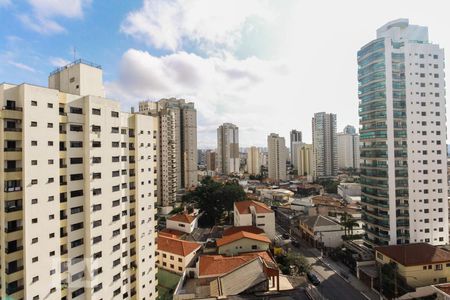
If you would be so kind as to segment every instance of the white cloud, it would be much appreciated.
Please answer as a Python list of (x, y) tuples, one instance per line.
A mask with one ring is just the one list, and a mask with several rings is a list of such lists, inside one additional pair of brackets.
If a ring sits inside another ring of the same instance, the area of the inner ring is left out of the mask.
[(271, 119), (273, 115), (282, 115), (285, 108), (273, 104), (277, 102), (277, 96), (284, 95), (284, 91), (275, 90), (271, 88), (272, 83), (281, 89), (290, 88), (284, 84), (288, 81), (284, 72), (288, 67), (279, 62), (269, 62), (254, 58), (239, 60), (230, 55), (220, 58), (215, 57), (205, 58), (184, 52), (180, 52), (160, 57), (154, 56), (147, 52), (134, 49), (130, 49), (122, 56), (120, 81), (107, 83), (108, 96), (121, 100), (129, 106), (135, 106), (139, 100), (149, 99), (156, 100), (166, 97), (180, 97), (194, 102), (198, 111), (199, 146), (213, 146), (215, 142), (215, 130), (220, 123), (227, 122), (233, 122), (242, 128), (242, 144), (249, 145), (260, 142), (260, 137), (265, 136), (272, 131)]
[(60, 57), (51, 57), (49, 60), (51, 65), (57, 67), (59, 67), (67, 65), (71, 62), (67, 60)]
[(14, 66), (18, 68), (26, 71), (35, 73), (36, 71), (35, 69), (25, 64), (13, 61), (8, 61), (9, 64)]
[(34, 31), (43, 34), (52, 34), (65, 32), (65, 28), (54, 19), (59, 17), (72, 18), (83, 18), (83, 9), (92, 2), (89, 0), (28, 0), (29, 4), (30, 4), (32, 13), (28, 14), (21, 14), (17, 17), (25, 26)]
[(141, 8), (128, 14), (121, 27), (122, 32), (159, 49), (178, 50), (189, 44), (193, 44), (206, 52), (216, 51), (224, 48), (228, 50), (235, 48), (240, 41), (243, 29), (251, 30), (250, 19), (256, 18), (269, 20), (273, 17), (266, 0), (229, 0), (225, 1), (219, 0), (144, 0)]

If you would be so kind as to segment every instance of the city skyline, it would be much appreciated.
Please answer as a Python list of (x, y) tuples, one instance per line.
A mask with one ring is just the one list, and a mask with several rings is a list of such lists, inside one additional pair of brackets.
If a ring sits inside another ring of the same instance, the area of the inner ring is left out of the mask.
[[(303, 131), (305, 141), (311, 142), (311, 128), (308, 121), (315, 112), (331, 111), (337, 114), (337, 128), (339, 132), (347, 124), (358, 126), (356, 64), (356, 50), (368, 39), (374, 38), (373, 29), (391, 20), (406, 17), (414, 24), (425, 24), (432, 29), (430, 37), (445, 49), (450, 47), (450, 40), (444, 30), (450, 26), (445, 14), (445, 4), (424, 6), (420, 1), (399, 1), (374, 7), (370, 14), (366, 14), (363, 7), (354, 2), (348, 3), (354, 13), (345, 18), (332, 12), (344, 8), (340, 4), (329, 2), (313, 3), (303, 6), (291, 1), (280, 3), (260, 1), (250, 1), (244, 4), (232, 1), (211, 3), (203, 2), (197, 6), (193, 1), (142, 1), (130, 3), (115, 1), (111, 4), (94, 1), (75, 1), (73, 5), (50, 5), (48, 1), (16, 2), (4, 0), (0, 2), (0, 17), (9, 20), (11, 26), (1, 28), (0, 58), (5, 62), (0, 67), (0, 75), (4, 81), (14, 83), (26, 82), (44, 86), (47, 73), (75, 58), (83, 58), (104, 66), (107, 97), (121, 100), (122, 110), (128, 110), (131, 105), (137, 107), (138, 101), (149, 99), (154, 101), (167, 97), (182, 98), (194, 102), (198, 110), (199, 148), (214, 148), (217, 125), (229, 121), (240, 126), (242, 146), (264, 146), (267, 133), (277, 132), (286, 137), (293, 127)], [(328, 89), (320, 89), (320, 82), (328, 81)], [(170, 20), (171, 27), (161, 26), (164, 20)], [(241, 6), (240, 14), (235, 14), (234, 5)], [(202, 26), (215, 19), (213, 26)], [(330, 8), (322, 12), (323, 3)], [(321, 23), (315, 19), (320, 11)], [(314, 23), (314, 30), (307, 30)]]

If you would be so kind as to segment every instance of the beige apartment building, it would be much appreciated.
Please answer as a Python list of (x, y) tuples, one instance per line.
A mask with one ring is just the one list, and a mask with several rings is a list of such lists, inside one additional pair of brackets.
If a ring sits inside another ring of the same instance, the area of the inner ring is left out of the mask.
[(49, 74), (49, 88), (27, 84), (14, 85), (5, 83), (0, 85), (0, 206), (0, 295), (2, 299), (111, 299), (156, 299), (155, 232), (156, 151), (155, 146), (158, 127), (151, 116), (120, 112), (120, 102), (105, 98), (101, 67), (79, 60)]
[(198, 183), (197, 174), (197, 113), (193, 102), (187, 102), (183, 99), (169, 98), (171, 99), (162, 99), (156, 102), (148, 101), (143, 101), (139, 103), (139, 112), (156, 117), (159, 131), (158, 138), (158, 148), (159, 158), (157, 170), (158, 170), (158, 204), (162, 207), (166, 207), (168, 212), (177, 200), (177, 194), (181, 194), (184, 190), (194, 187)]
[(217, 132), (217, 149), (216, 156), (217, 162), (216, 166), (220, 174), (236, 174), (240, 172), (240, 162), (239, 139), (239, 129), (236, 125), (229, 123), (224, 123), (218, 127)]
[(287, 170), (286, 165), (288, 154), (285, 144), (285, 139), (277, 134), (271, 133), (268, 137), (268, 178), (274, 181), (287, 180)]
[(247, 149), (247, 173), (252, 175), (256, 175), (260, 174), (261, 170), (260, 156), (260, 152), (258, 147), (253, 146)]

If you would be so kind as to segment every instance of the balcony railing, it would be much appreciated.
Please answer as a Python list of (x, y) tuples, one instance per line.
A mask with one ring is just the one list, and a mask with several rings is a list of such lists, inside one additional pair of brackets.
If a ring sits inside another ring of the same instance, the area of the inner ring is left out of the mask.
[(17, 226), (13, 227), (6, 227), (5, 230), (6, 233), (10, 233), (22, 230), (23, 228), (23, 226)]
[(5, 207), (5, 212), (9, 213), (10, 212), (21, 211), (22, 209), (22, 205), (19, 205), (15, 206)]
[(24, 268), (23, 266), (19, 266), (19, 267), (10, 268), (6, 268), (5, 273), (8, 274), (12, 274), (23, 270)]
[(22, 148), (4, 148), (4, 152), (21, 152), (22, 150)]
[(9, 247), (5, 248), (5, 252), (8, 254), (23, 250), (23, 246), (17, 246), (15, 247)]
[(5, 167), (4, 172), (21, 172), (22, 170), (22, 168), (17, 168), (18, 167), (14, 168), (6, 168)]
[(3, 108), (1, 109), (6, 110), (21, 111), (23, 110), (22, 107), (10, 106), (3, 106)]
[(6, 132), (21, 132), (22, 130), (21, 128), (9, 127), (5, 127), (4, 130)]
[(11, 295), (15, 293), (24, 289), (24, 286), (20, 286), (10, 287), (8, 286), (6, 289), (6, 293), (7, 295)]

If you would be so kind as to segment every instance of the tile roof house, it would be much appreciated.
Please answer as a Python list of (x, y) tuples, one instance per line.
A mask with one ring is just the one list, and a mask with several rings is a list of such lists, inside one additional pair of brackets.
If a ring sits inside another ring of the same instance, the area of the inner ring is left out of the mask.
[(176, 214), (172, 216), (166, 220), (166, 228), (181, 231), (189, 234), (192, 233), (195, 228), (197, 228), (198, 218), (198, 216), (194, 216), (190, 214), (184, 213), (180, 213), (182, 214)]
[(441, 248), (425, 243), (416, 243), (412, 244), (405, 244), (376, 247), (375, 250), (376, 263), (381, 264), (394, 263), (397, 268), (399, 276), (404, 278), (409, 286), (416, 288), (434, 284), (447, 283), (450, 279), (450, 252)]
[(260, 235), (249, 232), (243, 231), (238, 231), (238, 232), (225, 236), (220, 239), (216, 240), (217, 250), (219, 254), (234, 255), (244, 252), (259, 251), (263, 250), (265, 251), (269, 249), (271, 242), (269, 238), (264, 235)]
[(157, 261), (156, 263), (158, 267), (177, 273), (183, 273), (186, 268), (195, 260), (198, 254), (201, 247), (201, 244), (193, 242), (182, 240), (172, 237), (164, 235), (159, 235), (157, 238), (157, 249), (156, 253)]
[(234, 202), (234, 226), (254, 226), (263, 230), (272, 241), (275, 237), (275, 215), (273, 211), (265, 204), (261, 202), (250, 200), (245, 201)]
[(223, 236), (225, 236), (233, 234), (240, 231), (244, 231), (256, 234), (265, 234), (263, 229), (259, 228), (255, 226), (237, 226), (239, 227), (231, 226), (233, 227), (226, 228), (223, 232)]
[(299, 228), (302, 234), (302, 237), (316, 247), (322, 247), (332, 248), (339, 247), (343, 242), (342, 237), (345, 233), (343, 228), (340, 224), (329, 218), (321, 215), (317, 215), (315, 216), (311, 216), (300, 220)]

